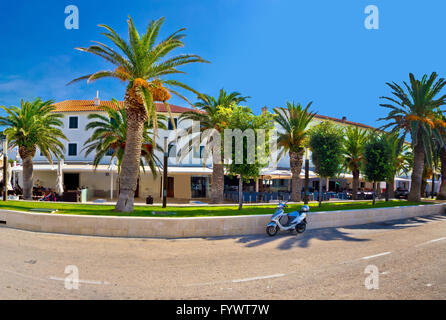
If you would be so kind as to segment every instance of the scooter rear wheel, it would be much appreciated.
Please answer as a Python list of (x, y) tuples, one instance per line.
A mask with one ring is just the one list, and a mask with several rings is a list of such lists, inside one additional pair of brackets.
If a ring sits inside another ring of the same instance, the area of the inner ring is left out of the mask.
[(278, 227), (276, 226), (267, 226), (266, 231), (269, 236), (273, 236), (277, 234), (278, 230)]

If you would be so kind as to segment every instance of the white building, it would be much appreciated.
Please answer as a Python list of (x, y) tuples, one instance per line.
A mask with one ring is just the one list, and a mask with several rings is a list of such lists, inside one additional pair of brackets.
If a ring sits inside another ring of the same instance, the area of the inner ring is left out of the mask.
[[(96, 168), (92, 165), (94, 154), (85, 155), (84, 147), (93, 130), (87, 131), (85, 128), (89, 120), (88, 116), (93, 113), (106, 115), (101, 106), (113, 106), (112, 101), (101, 101), (97, 98), (93, 100), (68, 100), (55, 103), (55, 112), (63, 114), (63, 132), (69, 141), (64, 141), (66, 153), (62, 168), (63, 174), (63, 180), (67, 190), (74, 190), (80, 187), (88, 187), (88, 199), (116, 197), (118, 188), (116, 166), (110, 166), (111, 156), (104, 157), (100, 165)], [(204, 146), (197, 148), (179, 163), (175, 157), (177, 147), (174, 143), (170, 146), (167, 191), (168, 196), (184, 201), (209, 197), (210, 177), (212, 170), (212, 160), (208, 159), (203, 165)], [(290, 189), (291, 174), (289, 168), (289, 156), (280, 160), (275, 168), (265, 168), (262, 172), (263, 176), (258, 181), (245, 185), (246, 191), (258, 191), (264, 187), (271, 191), (286, 191)], [(49, 188), (55, 188), (57, 176), (57, 160), (53, 165), (49, 164), (46, 158), (37, 150), (34, 160), (34, 184)], [(161, 198), (162, 183), (161, 172), (154, 178), (148, 166), (141, 174), (135, 196), (143, 199), (150, 194), (156, 199)], [(161, 146), (165, 136), (169, 136), (169, 141), (174, 141), (181, 130), (192, 126), (190, 121), (178, 121), (179, 116), (184, 112), (194, 110), (189, 108), (171, 105), (171, 113), (177, 126), (176, 132), (170, 122), (166, 125), (169, 130), (159, 130), (157, 141)], [(332, 121), (341, 126), (357, 126), (367, 129), (375, 129), (366, 125), (349, 121), (344, 117), (340, 119), (316, 115), (312, 125), (325, 121)], [(347, 174), (337, 179), (330, 179), (328, 189), (347, 188), (351, 187), (352, 176)], [(237, 182), (227, 176), (225, 182), (227, 191), (235, 190)], [(310, 188), (318, 189), (319, 179), (311, 172)], [(169, 117), (165, 105), (157, 102), (156, 106), (159, 113)], [(21, 166), (13, 167), (19, 178), (19, 185), (22, 185), (21, 174)], [(397, 186), (403, 183), (408, 184), (410, 179), (404, 178), (396, 178)], [(360, 188), (371, 189), (371, 184), (361, 180)], [(163, 154), (156, 150), (158, 158), (162, 160)], [(326, 187), (326, 181), (322, 181), (322, 185)], [(300, 177), (304, 177), (303, 169)], [(313, 166), (310, 161), (310, 171)]]

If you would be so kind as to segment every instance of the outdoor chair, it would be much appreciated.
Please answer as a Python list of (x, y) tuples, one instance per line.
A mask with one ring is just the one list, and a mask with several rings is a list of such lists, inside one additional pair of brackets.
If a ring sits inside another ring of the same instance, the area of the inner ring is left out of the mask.
[(271, 199), (271, 193), (264, 193), (264, 200), (265, 202), (269, 202)]

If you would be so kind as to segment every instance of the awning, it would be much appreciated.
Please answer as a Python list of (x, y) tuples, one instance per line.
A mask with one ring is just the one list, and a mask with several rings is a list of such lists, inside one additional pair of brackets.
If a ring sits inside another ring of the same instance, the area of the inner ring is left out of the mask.
[[(266, 179), (290, 179), (292, 178), (292, 174), (290, 170), (280, 169), (272, 169), (264, 168), (266, 169), (262, 169), (260, 174)], [(310, 170), (309, 173), (309, 177), (312, 178), (316, 178), (318, 177), (314, 172)], [(305, 172), (306, 171), (302, 170), (300, 176), (301, 178), (305, 178)]]
[[(115, 165), (112, 170), (109, 165), (99, 165), (95, 168), (92, 164), (64, 164), (61, 171), (70, 173), (87, 172), (117, 172), (117, 168)], [(168, 174), (193, 174), (208, 175), (212, 174), (212, 169), (205, 167), (172, 167), (168, 166)], [(48, 164), (36, 164), (32, 167), (34, 171), (52, 171), (57, 172), (57, 163), (52, 165)], [(12, 171), (20, 172), (23, 171), (23, 167), (19, 165), (12, 167)], [(150, 167), (145, 166), (145, 171), (150, 173)], [(159, 172), (163, 171), (158, 167)]]
[[(85, 164), (65, 164), (61, 166), (63, 172), (94, 172), (92, 171), (101, 172), (110, 172), (110, 165), (99, 165), (95, 168), (93, 165)], [(57, 163), (53, 164), (54, 165), (48, 164), (37, 164), (33, 165), (33, 171), (52, 171), (57, 172), (58, 167)], [(23, 171), (23, 166), (19, 165), (11, 168), (13, 169), (11, 170), (20, 172)], [(113, 171), (113, 172), (117, 172), (116, 165)]]
[(397, 181), (409, 182), (412, 180), (408, 178), (395, 177), (394, 180)]

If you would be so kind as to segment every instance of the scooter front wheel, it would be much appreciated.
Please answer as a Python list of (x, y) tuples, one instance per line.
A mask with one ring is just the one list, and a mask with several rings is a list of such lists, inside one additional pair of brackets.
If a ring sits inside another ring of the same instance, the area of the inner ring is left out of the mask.
[(306, 228), (306, 224), (307, 223), (303, 222), (297, 225), (296, 226), (295, 228), (297, 233), (301, 233), (305, 232)]
[(266, 231), (269, 236), (273, 236), (277, 234), (278, 230), (278, 227), (276, 226), (267, 226)]

